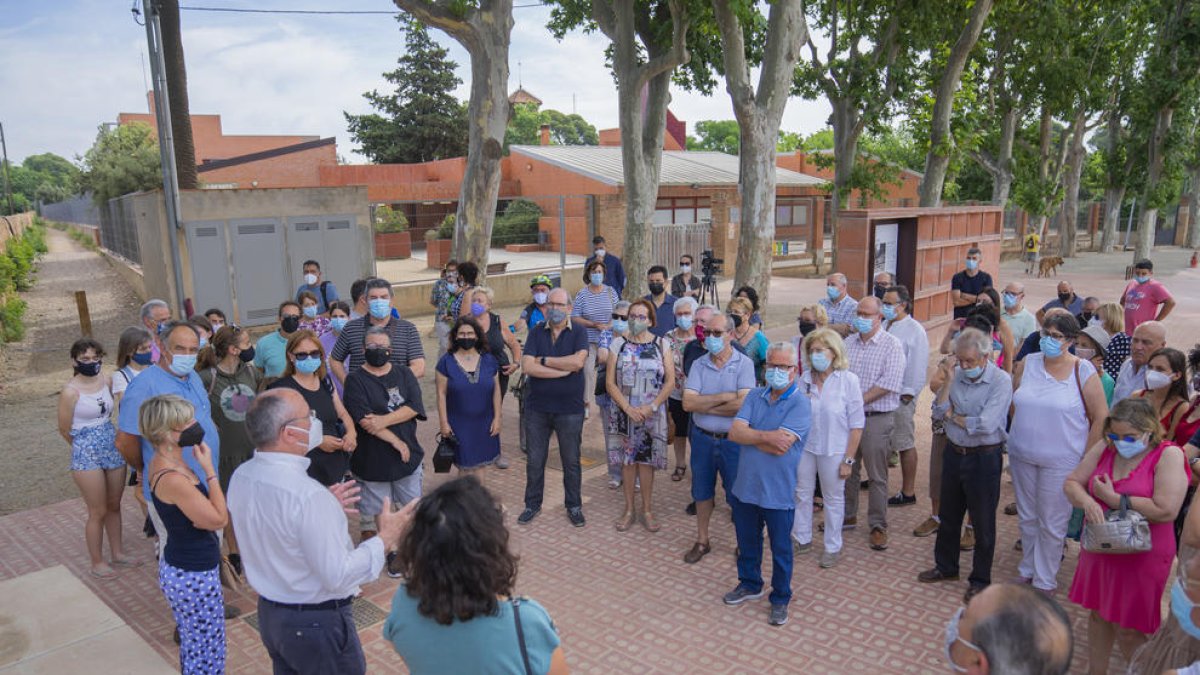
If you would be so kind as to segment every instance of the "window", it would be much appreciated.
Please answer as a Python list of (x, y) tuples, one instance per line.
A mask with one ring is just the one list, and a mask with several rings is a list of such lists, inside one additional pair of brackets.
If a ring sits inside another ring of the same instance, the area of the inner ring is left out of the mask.
[(679, 197), (675, 198), (658, 198), (654, 219), (654, 224), (691, 224), (698, 223), (711, 219), (710, 200), (706, 197)]

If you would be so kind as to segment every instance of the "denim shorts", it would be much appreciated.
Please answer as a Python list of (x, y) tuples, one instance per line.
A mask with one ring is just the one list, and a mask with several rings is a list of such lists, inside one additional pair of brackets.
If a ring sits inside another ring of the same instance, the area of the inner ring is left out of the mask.
[(693, 425), (690, 432), (692, 480), (692, 497), (694, 501), (705, 501), (714, 499), (717, 476), (720, 475), (727, 503), (732, 504), (732, 489), (736, 475), (740, 451), (739, 446), (728, 439), (716, 439), (697, 426)]
[(127, 464), (115, 446), (116, 431), (111, 421), (107, 420), (102, 423), (83, 427), (74, 431), (72, 438), (72, 456), (70, 470), (75, 471), (119, 469)]

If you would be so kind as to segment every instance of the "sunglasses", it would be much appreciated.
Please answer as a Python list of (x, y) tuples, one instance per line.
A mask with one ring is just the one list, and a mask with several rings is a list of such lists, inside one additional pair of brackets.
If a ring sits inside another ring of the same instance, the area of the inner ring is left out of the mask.
[(615, 314), (615, 313), (611, 315), (611, 319), (614, 320), (627, 320), (629, 316), (625, 315)]
[(1142, 440), (1140, 435), (1136, 436), (1130, 435), (1124, 436), (1120, 436), (1110, 433), (1105, 435), (1109, 441), (1114, 443), (1120, 441), (1130, 443)]
[(715, 330), (705, 329), (703, 334), (707, 337), (723, 337), (727, 331), (721, 330)]
[(322, 354), (318, 349), (313, 351), (305, 352), (294, 352), (293, 355), (297, 360), (300, 360), (310, 358), (321, 358)]

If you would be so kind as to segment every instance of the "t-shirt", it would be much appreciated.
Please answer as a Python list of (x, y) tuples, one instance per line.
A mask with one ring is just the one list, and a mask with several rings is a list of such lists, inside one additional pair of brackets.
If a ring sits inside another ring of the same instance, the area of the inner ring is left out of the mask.
[[(528, 389), (525, 401), (526, 408), (538, 412), (553, 414), (584, 414), (585, 408), (584, 402), (585, 372), (581, 369), (564, 377), (550, 378), (528, 377), (527, 382)], [(581, 326), (575, 326), (569, 321), (555, 340), (547, 323), (536, 324), (531, 330), (524, 349), (524, 355), (534, 357), (558, 357), (569, 356), (588, 350), (588, 336)]]
[[(655, 326), (651, 328), (651, 332), (657, 337), (663, 337), (670, 331), (674, 329), (674, 305), (677, 299), (673, 294), (665, 294), (662, 304), (655, 306)], [(654, 306), (654, 301), (650, 295), (644, 297)]]
[[(421, 464), (423, 453), (416, 436), (417, 422), (426, 419), (419, 383), (409, 368), (393, 364), (388, 372), (379, 377), (360, 368), (350, 373), (346, 379), (344, 407), (355, 421), (358, 441), (350, 462), (352, 472), (360, 479), (375, 482), (392, 482), (412, 474)], [(409, 421), (387, 427), (410, 449), (407, 463), (391, 444), (366, 431), (361, 425), (361, 419), (368, 414), (382, 415), (393, 412), (401, 407), (409, 407), (418, 414)]]
[(811, 426), (811, 403), (794, 382), (778, 399), (773, 401), (770, 387), (756, 388), (748, 394), (735, 419), (745, 421), (753, 430), (764, 431), (783, 429), (795, 434), (795, 440), (784, 455), (776, 455), (765, 452), (754, 446), (741, 446), (736, 476), (732, 490), (738, 500), (768, 509), (791, 510), (795, 508), (795, 496), (798, 464)]
[[(411, 322), (392, 317), (386, 326), (390, 336), (391, 360), (392, 365), (408, 367), (413, 361), (424, 358), (423, 348), (419, 332)], [(360, 369), (365, 361), (363, 341), (370, 319), (369, 315), (348, 322), (336, 342), (330, 356), (332, 361), (344, 361), (349, 358), (349, 368), (347, 373), (352, 373)]]
[(1040, 236), (1036, 233), (1031, 233), (1025, 236), (1024, 247), (1025, 251), (1031, 253), (1035, 253), (1039, 251), (1040, 243)]
[(128, 365), (114, 372), (111, 381), (111, 391), (114, 396), (121, 394), (125, 391), (130, 383), (142, 372), (147, 368), (140, 370), (135, 370)]
[[(317, 391), (311, 391), (302, 386), (292, 377), (282, 378), (270, 384), (267, 390), (285, 388), (298, 392), (322, 424), (323, 435), (342, 437), (342, 424), (337, 414), (333, 396), (335, 392), (331, 376), (320, 380)], [(326, 452), (319, 448), (314, 448), (306, 454), (310, 461), (307, 471), (308, 475), (323, 484), (328, 485), (340, 481), (348, 467), (349, 453), (344, 451)]]
[(1006, 311), (1001, 314), (1003, 320), (1007, 322), (1016, 341), (1022, 341), (1031, 334), (1037, 331), (1038, 327), (1036, 319), (1033, 314), (1024, 307), (1014, 315)]
[(277, 331), (273, 331), (259, 339), (255, 346), (255, 356), (253, 362), (263, 373), (268, 379), (281, 376), (286, 367), (287, 362), (286, 351), (287, 338)]
[[(418, 598), (410, 597), (404, 584), (398, 587), (391, 604), (391, 610), (383, 628), (383, 637), (390, 642), (410, 672), (416, 675), (435, 673), (468, 673), (480, 675), (508, 675), (523, 674), (525, 670), (511, 602), (498, 599), (498, 614), (477, 616), (467, 621), (454, 621), (449, 625), (442, 625), (418, 612)], [(520, 620), (531, 671), (535, 673), (549, 672), (552, 656), (561, 643), (556, 627), (545, 609), (536, 601), (520, 597)]]
[(1172, 297), (1163, 284), (1153, 278), (1145, 283), (1140, 283), (1134, 280), (1127, 285), (1123, 294), (1125, 302), (1125, 333), (1131, 335), (1136, 327), (1142, 323), (1156, 319), (1159, 306), (1164, 303)]
[[(602, 286), (599, 292), (593, 292), (589, 287), (585, 287), (578, 292), (574, 300), (572, 316), (577, 316), (592, 322), (603, 324), (611, 323), (615, 303), (620, 300), (619, 294), (612, 287)], [(586, 328), (589, 343), (597, 344), (600, 334), (600, 329), (592, 328)]]
[[(990, 274), (980, 270), (974, 276), (968, 275), (967, 270), (961, 270), (952, 277), (951, 290), (957, 290), (965, 294), (976, 295), (980, 294), (984, 289), (994, 287)], [(953, 318), (965, 318), (973, 305), (965, 305), (960, 307), (954, 307)]]
[(227, 488), (228, 479), (235, 467), (251, 456), (254, 446), (249, 437), (245, 422), (247, 412), (256, 395), (263, 376), (252, 365), (239, 362), (237, 369), (232, 375), (213, 367), (200, 372), (201, 381), (209, 395), (211, 414), (223, 441), (223, 466), (218, 466), (223, 488)]
[[(140, 408), (145, 401), (158, 395), (171, 394), (180, 396), (193, 405), (195, 418), (204, 430), (204, 441), (211, 450), (213, 467), (219, 467), (220, 457), (220, 441), (219, 432), (212, 418), (209, 400), (199, 375), (195, 372), (189, 372), (186, 378), (177, 377), (160, 366), (147, 368), (128, 385), (121, 402), (117, 429), (128, 434), (138, 436), (140, 440), (143, 466), (148, 466), (153, 456), (153, 447), (140, 433), (138, 424)], [(192, 446), (182, 447), (182, 458), (197, 476), (204, 477), (204, 471), (193, 456)], [(151, 502), (150, 481), (144, 479), (142, 487), (145, 500)]]
[(519, 318), (524, 321), (527, 330), (531, 330), (533, 326), (545, 320), (545, 315), (536, 303), (529, 303), (521, 313)]

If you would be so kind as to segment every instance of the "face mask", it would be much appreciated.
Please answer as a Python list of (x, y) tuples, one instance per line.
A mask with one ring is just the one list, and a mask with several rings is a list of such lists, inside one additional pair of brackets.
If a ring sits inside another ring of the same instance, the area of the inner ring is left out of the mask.
[(1091, 323), (1090, 322), (1094, 315), (1094, 313), (1085, 311), (1081, 312), (1081, 316), (1085, 322)]
[(886, 304), (882, 306), (882, 314), (884, 318), (889, 321), (896, 319), (896, 311), (895, 306)]
[(628, 320), (620, 319), (614, 319), (612, 323), (612, 328), (613, 332), (620, 334), (628, 332), (630, 325)]
[(381, 319), (385, 318), (390, 314), (391, 306), (390, 300), (386, 298), (376, 298), (368, 301), (368, 307), (370, 315), (376, 319)]
[(741, 315), (731, 314), (730, 317), (732, 321), (733, 325), (735, 329), (739, 328), (744, 324), (744, 319)]
[(648, 288), (651, 294), (656, 296), (662, 294), (664, 291), (664, 284), (662, 283), (655, 282), (648, 284)]
[(323, 424), (320, 419), (310, 415), (309, 419), (311, 426), (308, 430), (295, 426), (290, 425), (286, 428), (308, 433), (308, 438), (306, 445), (308, 450), (314, 449), (320, 446), (323, 441)]
[(144, 353), (136, 353), (132, 355), (131, 360), (135, 363), (142, 366), (150, 366), (153, 362), (153, 354), (149, 351)]
[(295, 360), (295, 368), (299, 373), (310, 374), (316, 372), (319, 368), (321, 364), (321, 360), (319, 358), (308, 357)]
[(471, 303), (471, 309), (472, 315), (477, 317), (482, 315), (488, 310), (485, 306), (479, 303)]
[(704, 340), (704, 345), (707, 351), (711, 354), (716, 355), (722, 352), (726, 346), (722, 337), (714, 336), (707, 336)]
[(824, 372), (828, 370), (831, 364), (831, 358), (823, 351), (821, 352), (815, 352), (810, 355), (810, 361), (813, 368), (819, 372)]
[(345, 327), (348, 322), (348, 317), (335, 317), (330, 319), (330, 326), (334, 331), (341, 332)]
[(92, 377), (98, 375), (101, 371), (101, 362), (99, 361), (89, 363), (82, 363), (76, 362), (74, 366), (74, 373), (87, 377)]
[(589, 277), (591, 285), (595, 286), (599, 286), (603, 284), (604, 280), (604, 273), (591, 273)]
[(1003, 294), (1002, 299), (1005, 308), (1011, 308), (1016, 306), (1018, 302), (1018, 299), (1016, 295), (1007, 292)]
[(240, 351), (239, 358), (240, 360), (247, 363), (253, 361), (255, 354), (255, 350), (253, 346), (244, 349)]
[(966, 269), (974, 271), (978, 268), (979, 262), (976, 260), (970, 259), (966, 259)]
[(1128, 459), (1136, 456), (1146, 449), (1146, 441), (1140, 438), (1130, 441), (1119, 439), (1112, 442), (1114, 448), (1121, 457)]
[(458, 285), (454, 283), (448, 283), (446, 287), (448, 292), (451, 294), (456, 294), (459, 289)]
[(802, 336), (805, 336), (816, 329), (816, 325), (814, 322), (804, 321), (798, 321), (798, 329)]
[(968, 669), (956, 663), (953, 659), (951, 649), (955, 642), (961, 642), (970, 649), (982, 653), (982, 649), (976, 645), (960, 637), (958, 631), (959, 623), (964, 612), (964, 608), (959, 608), (948, 623), (945, 630), (945, 648), (944, 655), (948, 664), (955, 672), (964, 673), (968, 672)]
[(873, 290), (873, 295), (877, 298), (881, 299), (886, 292), (887, 286), (880, 284), (875, 284)]
[(317, 315), (317, 306), (307, 306), (303, 307), (302, 311), (304, 316), (308, 318), (315, 318)]
[(365, 349), (364, 356), (366, 361), (370, 366), (378, 368), (388, 363), (390, 356), (390, 350), (378, 347), (373, 347)]
[(1200, 629), (1192, 619), (1192, 613), (1196, 606), (1186, 594), (1182, 579), (1178, 579), (1171, 587), (1171, 610), (1184, 632), (1195, 639), (1200, 639)]
[(156, 323), (156, 327), (155, 334), (161, 336), (163, 332), (168, 324), (169, 323), (166, 321)]
[(1082, 348), (1077, 347), (1075, 351), (1075, 355), (1079, 358), (1083, 360), (1088, 361), (1092, 360), (1096, 356), (1096, 351), (1092, 349)]
[(675, 317), (676, 326), (682, 330), (686, 331), (692, 328), (694, 324), (694, 320), (692, 315), (679, 315)]
[(1153, 390), (1160, 389), (1169, 386), (1172, 382), (1170, 374), (1152, 370), (1148, 370), (1145, 377), (1147, 388)]
[(645, 331), (649, 329), (650, 325), (649, 320), (638, 319), (634, 319), (629, 322), (629, 327), (633, 335), (638, 336), (642, 335)]
[(835, 300), (841, 295), (841, 291), (837, 287), (833, 286), (827, 286), (826, 292), (829, 299), (831, 300)]
[(199, 349), (202, 350), (208, 346), (209, 342), (208, 338), (201, 336), (199, 340)]
[(304, 280), (306, 285), (312, 286), (316, 285), (318, 279), (317, 275), (309, 273), (304, 275)]
[(181, 431), (178, 444), (181, 448), (184, 447), (194, 446), (202, 442), (205, 435), (205, 431), (198, 421)]
[(461, 350), (471, 351), (475, 349), (477, 342), (476, 338), (471, 337), (469, 338), (456, 338), (455, 343), (456, 347)]
[(1142, 284), (1146, 283), (1151, 279), (1150, 275), (1141, 276), (1143, 275), (1134, 276), (1138, 284)]
[(172, 356), (172, 360), (169, 366), (170, 371), (178, 377), (184, 377), (194, 370), (197, 359), (197, 355), (181, 355), (177, 354)]
[(547, 292), (538, 291), (538, 292), (533, 293), (533, 302), (538, 305), (543, 305), (547, 302), (548, 296)]
[(1060, 356), (1063, 352), (1062, 344), (1056, 339), (1048, 336), (1043, 336), (1040, 340), (1039, 345), (1041, 352), (1048, 357), (1053, 358)]
[(546, 311), (547, 317), (550, 323), (555, 325), (562, 324), (567, 318), (567, 313), (565, 310), (558, 308), (551, 308)]
[(222, 328), (223, 328), (225, 324), (217, 322), (210, 322), (213, 330), (214, 334)]
[(787, 387), (790, 383), (790, 379), (789, 368), (768, 368), (765, 372), (765, 381), (773, 390), (781, 390)]
[(966, 369), (961, 372), (969, 379), (973, 380), (977, 380), (983, 373), (985, 369), (983, 366), (978, 366)]
[(595, 258), (603, 258), (606, 253), (605, 249), (599, 248), (594, 250)]
[(691, 265), (680, 265), (680, 272), (684, 274), (687, 274), (691, 272)]
[(291, 315), (281, 318), (280, 326), (283, 333), (292, 333), (299, 329), (300, 317)]
[(1057, 297), (1064, 306), (1070, 303), (1072, 296), (1070, 293), (1058, 293)]
[(861, 334), (865, 334), (871, 331), (874, 326), (873, 320), (862, 317), (856, 317), (852, 324), (854, 329)]

